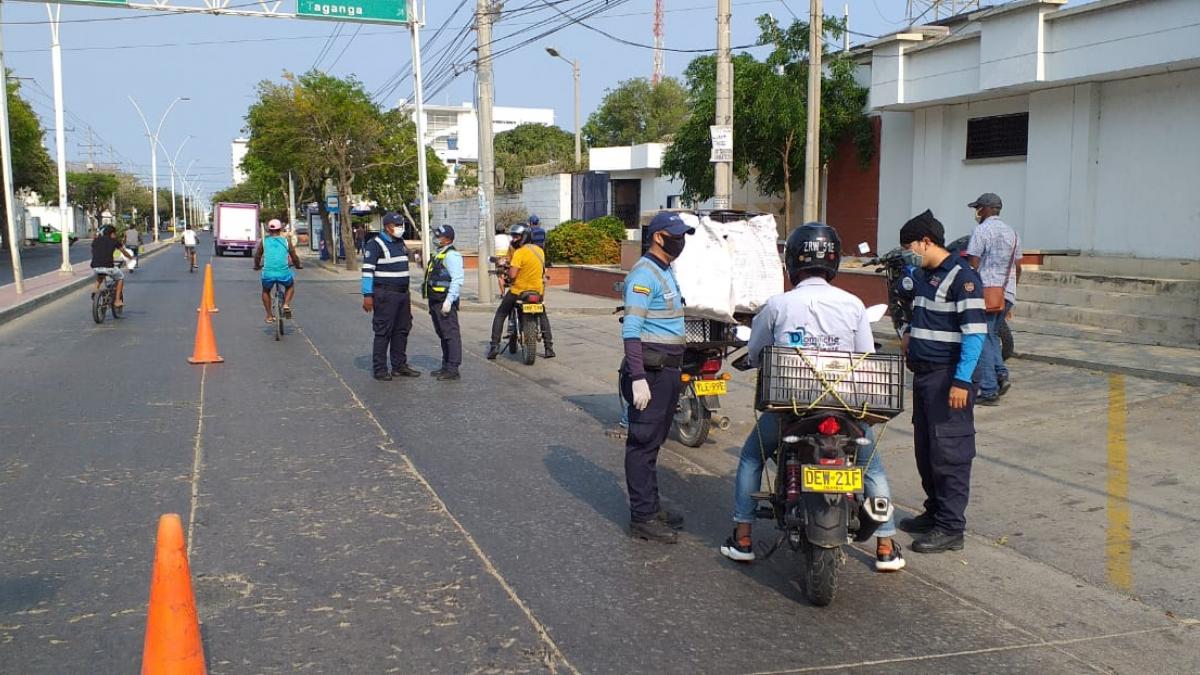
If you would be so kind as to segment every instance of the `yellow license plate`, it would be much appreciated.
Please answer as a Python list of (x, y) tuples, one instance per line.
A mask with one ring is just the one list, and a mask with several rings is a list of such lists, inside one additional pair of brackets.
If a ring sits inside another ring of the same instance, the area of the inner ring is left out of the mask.
[(833, 493), (859, 493), (863, 491), (863, 471), (859, 468), (829, 468), (813, 465), (804, 465), (802, 475), (802, 490), (810, 492)]
[(521, 306), (524, 313), (544, 313), (545, 309), (543, 304), (525, 304)]
[(722, 380), (694, 380), (693, 385), (696, 395), (700, 396), (717, 395), (725, 395), (727, 392), (727, 383)]

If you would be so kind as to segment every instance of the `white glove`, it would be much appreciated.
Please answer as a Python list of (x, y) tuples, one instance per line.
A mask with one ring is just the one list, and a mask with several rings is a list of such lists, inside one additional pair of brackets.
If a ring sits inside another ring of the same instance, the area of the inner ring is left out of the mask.
[(633, 405), (638, 411), (645, 410), (648, 406), (652, 398), (648, 383), (645, 379), (640, 379), (632, 382)]
[(441, 312), (443, 316), (447, 316), (451, 313), (453, 303), (451, 299), (447, 298), (444, 301), (441, 307)]

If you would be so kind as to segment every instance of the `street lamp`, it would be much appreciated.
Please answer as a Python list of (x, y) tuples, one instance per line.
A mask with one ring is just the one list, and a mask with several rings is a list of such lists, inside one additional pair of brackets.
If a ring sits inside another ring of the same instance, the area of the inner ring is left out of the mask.
[[(176, 225), (177, 220), (176, 211), (176, 175), (179, 173), (177, 169), (177, 160), (179, 155), (183, 148), (191, 137), (189, 134), (181, 143), (173, 156), (167, 154), (169, 165), (171, 169), (171, 191), (172, 197), (171, 220), (171, 227), (173, 238), (178, 235)], [(163, 148), (165, 153), (168, 153), (167, 148), (160, 141), (159, 145)], [(180, 175), (181, 180), (183, 175)]]
[(181, 101), (190, 101), (190, 97), (178, 97), (173, 100), (164, 113), (155, 131), (151, 133), (149, 124), (137, 103), (130, 94), (129, 99), (137, 111), (145, 127), (150, 142), (152, 154), (152, 190), (153, 212), (151, 220), (154, 232), (154, 241), (158, 243), (159, 237), (157, 178), (157, 147), (159, 143), (159, 134), (167, 116), (176, 104)]
[(575, 162), (577, 170), (581, 169), (581, 138), (580, 115), (580, 70), (578, 60), (570, 60), (565, 57), (554, 47), (546, 47), (546, 51), (550, 56), (561, 59), (571, 65), (573, 70), (574, 84), (574, 112), (575, 134)]

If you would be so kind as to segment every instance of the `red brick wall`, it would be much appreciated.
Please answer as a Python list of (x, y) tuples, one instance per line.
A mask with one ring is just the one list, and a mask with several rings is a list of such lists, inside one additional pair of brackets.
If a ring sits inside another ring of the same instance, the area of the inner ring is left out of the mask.
[(618, 269), (609, 270), (581, 267), (576, 267), (571, 270), (569, 291), (603, 297), (620, 299), (624, 296), (612, 290), (613, 284), (624, 280), (626, 273)]
[(869, 163), (865, 168), (860, 162), (858, 148), (851, 138), (843, 139), (838, 145), (835, 157), (830, 162), (828, 168), (827, 199), (827, 222), (838, 230), (846, 255), (857, 255), (857, 244), (866, 240), (874, 250), (877, 242), (879, 187), (879, 161), (880, 117), (875, 117), (871, 120), (874, 131), (874, 152)]

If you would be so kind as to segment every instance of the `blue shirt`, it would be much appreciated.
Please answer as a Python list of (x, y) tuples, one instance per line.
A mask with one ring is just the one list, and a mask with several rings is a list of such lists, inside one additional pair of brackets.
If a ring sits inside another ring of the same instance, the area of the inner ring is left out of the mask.
[(402, 241), (390, 237), (384, 232), (380, 232), (378, 236), (365, 244), (363, 258), (361, 291), (364, 296), (372, 295), (376, 284), (390, 287), (406, 292), (409, 284), (409, 267), (408, 252)]
[(624, 316), (622, 328), (628, 372), (634, 380), (644, 377), (643, 346), (650, 345), (657, 351), (676, 354), (682, 353), (685, 345), (684, 302), (674, 275), (669, 265), (648, 254), (638, 260), (626, 277), (624, 291)]
[(289, 244), (286, 238), (280, 235), (269, 235), (262, 240), (263, 251), (261, 279), (268, 280), (288, 281), (293, 278), (290, 266)]
[[(443, 260), (443, 264), (450, 275), (451, 279), (450, 285), (447, 291), (447, 298), (452, 302), (459, 299), (462, 287), (465, 281), (464, 264), (462, 254), (455, 249), (447, 252)], [(440, 253), (444, 249), (438, 249)]]
[(913, 276), (915, 282), (912, 323), (903, 331), (910, 336), (907, 356), (911, 361), (950, 365), (957, 364), (955, 375), (956, 385), (969, 389), (987, 332), (985, 306), (983, 298), (983, 284), (977, 272), (962, 258), (952, 255), (934, 270), (918, 269)]

